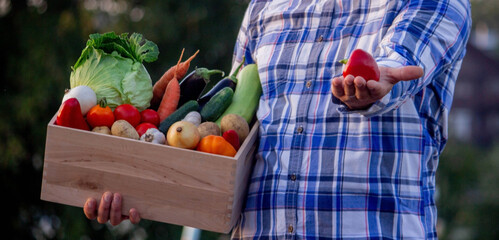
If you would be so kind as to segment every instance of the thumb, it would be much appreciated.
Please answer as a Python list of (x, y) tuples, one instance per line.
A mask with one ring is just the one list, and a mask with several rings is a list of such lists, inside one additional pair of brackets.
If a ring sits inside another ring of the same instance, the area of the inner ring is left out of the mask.
[(389, 81), (393, 84), (395, 84), (400, 81), (408, 81), (420, 78), (424, 75), (424, 72), (422, 68), (418, 66), (403, 66), (405, 67), (393, 68), (385, 68), (386, 73), (388, 82)]

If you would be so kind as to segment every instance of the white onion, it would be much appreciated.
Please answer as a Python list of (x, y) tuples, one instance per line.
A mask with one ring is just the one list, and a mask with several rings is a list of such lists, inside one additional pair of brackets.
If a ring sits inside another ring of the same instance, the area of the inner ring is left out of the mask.
[(88, 111), (94, 106), (97, 104), (97, 97), (95, 93), (90, 87), (81, 85), (68, 90), (65, 94), (62, 101), (63, 102), (71, 98), (76, 98), (80, 104), (82, 115), (85, 116)]

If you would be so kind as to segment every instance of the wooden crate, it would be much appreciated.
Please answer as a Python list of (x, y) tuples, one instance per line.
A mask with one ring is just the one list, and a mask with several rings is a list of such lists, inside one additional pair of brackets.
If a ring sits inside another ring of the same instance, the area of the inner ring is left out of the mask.
[(82, 207), (89, 196), (99, 199), (105, 191), (118, 192), (123, 194), (123, 214), (127, 214), (131, 207), (137, 208), (142, 218), (179, 225), (189, 226), (215, 232), (228, 233), (238, 220), (247, 190), (248, 179), (252, 169), (258, 131), (258, 123), (254, 124), (248, 136), (235, 157), (228, 157), (167, 146), (58, 126), (54, 124), (55, 116), (48, 125), (41, 192), (41, 200)]

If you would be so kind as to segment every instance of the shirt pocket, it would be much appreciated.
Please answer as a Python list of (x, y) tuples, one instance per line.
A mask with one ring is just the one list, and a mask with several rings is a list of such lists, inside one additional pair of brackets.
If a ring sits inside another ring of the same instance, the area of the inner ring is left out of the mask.
[[(296, 43), (289, 43), (278, 43), (273, 45), (263, 44), (258, 45), (256, 55), (257, 62), (259, 66), (263, 93), (270, 98), (273, 98), (286, 93), (289, 89), (287, 84), (292, 84), (299, 79), (294, 73), (296, 67), (293, 63), (296, 52), (296, 48), (300, 45)], [(263, 38), (267, 38), (265, 34)]]

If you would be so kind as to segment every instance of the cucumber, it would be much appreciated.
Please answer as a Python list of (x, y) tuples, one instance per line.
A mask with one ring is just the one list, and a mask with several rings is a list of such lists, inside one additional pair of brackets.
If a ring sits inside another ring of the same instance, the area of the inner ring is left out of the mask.
[(231, 104), (234, 93), (231, 87), (225, 87), (215, 94), (205, 105), (202, 109), (200, 113), (202, 117), (203, 121), (208, 121), (212, 122), (218, 119), (219, 116), (224, 113), (224, 112), (229, 106)]
[(255, 64), (249, 64), (244, 67), (239, 73), (237, 77), (238, 80), (232, 101), (230, 105), (221, 116), (217, 119), (216, 123), (220, 126), (221, 120), (225, 115), (230, 114), (236, 114), (242, 117), (250, 124), (255, 114), (258, 107), (260, 97), (262, 93), (262, 89), (259, 76), (258, 70), (258, 66)]
[(198, 102), (194, 100), (190, 100), (184, 104), (174, 112), (161, 122), (159, 126), (159, 130), (166, 135), (171, 125), (178, 121), (181, 121), (189, 112), (197, 110), (199, 106)]

